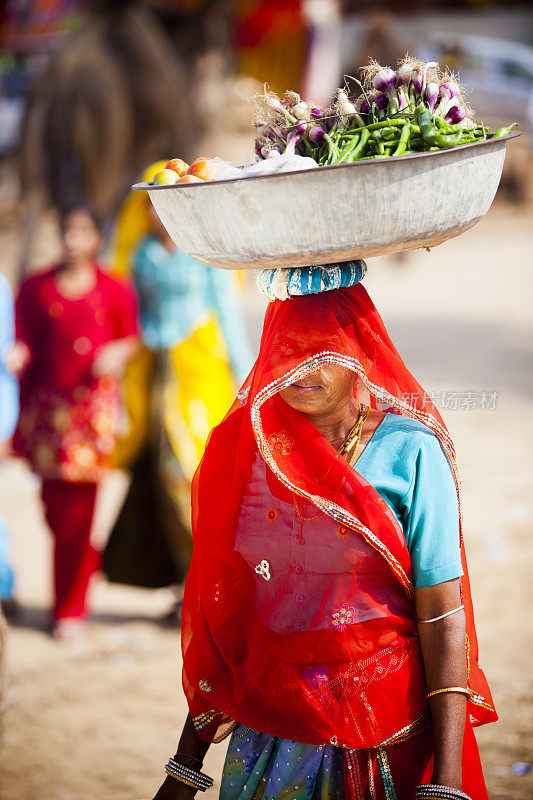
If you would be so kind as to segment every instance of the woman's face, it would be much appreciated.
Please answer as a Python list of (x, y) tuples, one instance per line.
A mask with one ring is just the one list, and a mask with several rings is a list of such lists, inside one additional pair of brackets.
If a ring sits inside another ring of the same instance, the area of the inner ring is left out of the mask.
[(64, 221), (62, 235), (64, 249), (67, 261), (79, 261), (92, 260), (98, 254), (101, 242), (99, 231), (90, 214), (83, 210), (76, 210), (69, 214)]
[(355, 393), (356, 374), (346, 367), (330, 363), (325, 363), (317, 370), (298, 380), (286, 388), (280, 391), (280, 396), (288, 405), (310, 417), (329, 415), (348, 403)]

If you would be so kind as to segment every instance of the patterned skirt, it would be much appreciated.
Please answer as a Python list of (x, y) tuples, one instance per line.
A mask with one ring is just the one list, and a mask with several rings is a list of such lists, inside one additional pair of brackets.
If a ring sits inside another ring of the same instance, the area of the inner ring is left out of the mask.
[(220, 795), (220, 800), (309, 800), (342, 800), (344, 796), (344, 783), (343, 752), (341, 748), (328, 745), (315, 746), (282, 739), (239, 725), (233, 734), (229, 746), (223, 773)]
[[(416, 785), (430, 782), (433, 766), (433, 740), (431, 727), (427, 726), (407, 740), (391, 746), (352, 751), (329, 745), (310, 745), (279, 738), (239, 725), (235, 730), (230, 741), (222, 777), (219, 800), (414, 800)], [(466, 723), (463, 751), (463, 790), (474, 800), (488, 800), (477, 745), (472, 727)]]

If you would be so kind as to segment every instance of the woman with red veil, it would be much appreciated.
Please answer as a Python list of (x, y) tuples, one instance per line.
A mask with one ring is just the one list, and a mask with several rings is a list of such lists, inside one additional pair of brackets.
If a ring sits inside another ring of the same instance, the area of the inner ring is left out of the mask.
[(220, 800), (409, 800), (429, 798), (488, 800), (473, 728), (497, 718), (486, 680), (478, 665), (478, 651), (462, 533), (459, 480), (453, 443), (438, 411), (405, 366), (366, 291), (358, 282), (365, 269), (361, 261), (326, 269), (287, 270), (267, 282), (278, 298), (267, 309), (258, 359), (237, 400), (222, 423), (213, 430), (193, 484), (194, 555), (186, 584), (182, 620), (183, 684), (190, 710), (175, 756), (166, 765), (167, 776), (155, 800), (182, 800), (213, 784), (200, 770), (208, 746), (232, 733), (222, 779)]

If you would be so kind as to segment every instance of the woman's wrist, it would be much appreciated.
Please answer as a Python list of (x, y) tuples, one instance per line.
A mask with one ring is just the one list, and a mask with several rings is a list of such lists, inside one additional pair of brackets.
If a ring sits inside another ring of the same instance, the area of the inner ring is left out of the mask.
[(190, 715), (188, 714), (180, 739), (175, 757), (178, 762), (183, 758), (196, 759), (197, 763), (196, 767), (192, 764), (185, 765), (197, 770), (202, 764), (206, 753), (209, 747), (209, 743), (200, 739)]
[(441, 768), (437, 765), (435, 765), (432, 776), (431, 783), (443, 786), (448, 786), (455, 789), (460, 789), (462, 785), (462, 769), (460, 768), (453, 769), (447, 768), (448, 769)]
[(203, 765), (203, 758), (199, 757), (199, 756), (179, 751), (173, 757), (175, 761), (179, 762), (192, 769), (200, 770)]

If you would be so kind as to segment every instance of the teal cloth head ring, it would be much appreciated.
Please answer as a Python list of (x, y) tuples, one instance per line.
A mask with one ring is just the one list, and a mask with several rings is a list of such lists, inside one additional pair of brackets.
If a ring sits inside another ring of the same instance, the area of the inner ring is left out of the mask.
[(356, 285), (366, 275), (367, 265), (363, 260), (356, 260), (327, 265), (272, 269), (263, 269), (258, 272), (256, 280), (258, 288), (271, 301), (276, 299), (285, 300), (291, 297), (320, 293)]

